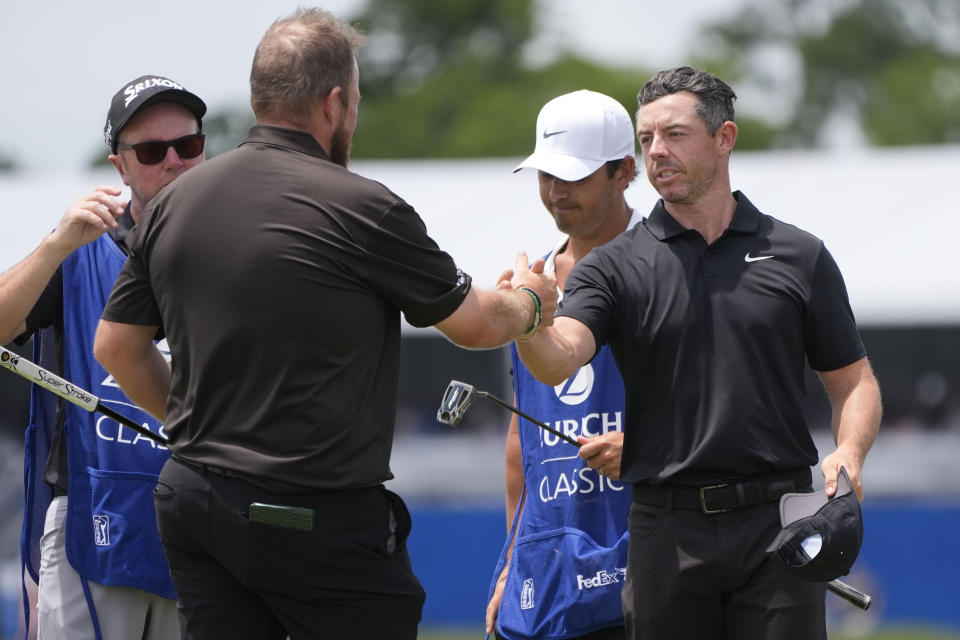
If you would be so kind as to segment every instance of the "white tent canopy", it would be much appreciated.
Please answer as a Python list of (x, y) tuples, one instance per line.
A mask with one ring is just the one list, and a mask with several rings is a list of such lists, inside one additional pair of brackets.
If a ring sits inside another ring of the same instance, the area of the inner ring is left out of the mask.
[[(960, 324), (960, 253), (953, 246), (960, 231), (960, 208), (949, 192), (949, 185), (960, 178), (960, 145), (883, 150), (786, 152), (735, 152), (731, 165), (732, 188), (743, 190), (762, 211), (821, 236), (843, 270), (857, 320), (864, 325)], [(356, 162), (351, 169), (383, 183), (412, 204), (422, 216), (431, 235), (481, 287), (492, 287), (501, 271), (512, 266), (519, 249), (533, 256), (547, 252), (561, 237), (539, 199), (534, 171), (512, 172), (519, 158), (485, 160)], [(72, 200), (101, 184), (120, 184), (113, 170), (92, 173), (0, 175), (0, 202), (4, 202), (1, 269), (6, 269), (35, 247), (43, 233), (54, 225)], [(658, 197), (642, 174), (628, 192), (628, 199), (645, 216)]]
[[(857, 319), (864, 325), (960, 323), (960, 254), (953, 246), (960, 229), (960, 208), (946, 187), (960, 178), (960, 146), (840, 152), (786, 152), (734, 153), (731, 166), (732, 188), (742, 190), (762, 211), (820, 236), (842, 268)], [(379, 163), (358, 165), (358, 171), (386, 183), (418, 209), (433, 236), (482, 287), (491, 285), (502, 270), (513, 265), (516, 252), (522, 248), (532, 255), (544, 254), (561, 237), (538, 197), (535, 174), (530, 170), (512, 174), (516, 159), (482, 161)], [(658, 197), (642, 174), (628, 191), (628, 200), (646, 216)]]

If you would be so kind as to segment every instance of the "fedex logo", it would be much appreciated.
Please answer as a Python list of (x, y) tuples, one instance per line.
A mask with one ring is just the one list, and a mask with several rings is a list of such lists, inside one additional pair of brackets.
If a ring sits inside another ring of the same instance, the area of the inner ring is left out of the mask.
[(585, 577), (579, 574), (577, 577), (578, 590), (591, 589), (616, 583), (620, 583), (620, 578), (625, 578), (626, 572), (626, 567), (621, 568), (615, 568), (614, 572), (610, 573), (604, 570), (600, 570), (593, 577)]

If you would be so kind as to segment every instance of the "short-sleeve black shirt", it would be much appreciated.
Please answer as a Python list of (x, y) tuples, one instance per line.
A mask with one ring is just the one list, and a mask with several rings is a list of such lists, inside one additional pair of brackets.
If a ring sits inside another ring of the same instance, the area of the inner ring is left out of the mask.
[(431, 326), (457, 309), (469, 291), (470, 278), (431, 240), (418, 213), (385, 187), (330, 162), (323, 148), (307, 133), (278, 127), (256, 126), (240, 147), (186, 172), (152, 201), (135, 233), (131, 258), (120, 275), (103, 316), (109, 321), (164, 326), (172, 357), (172, 386), (165, 427), (173, 456), (243, 472), (264, 485), (318, 489), (363, 486), (389, 479), (399, 370), (400, 312), (415, 326)]
[(742, 193), (736, 191), (737, 207), (729, 229), (710, 246), (697, 231), (686, 229), (668, 214), (661, 199), (645, 223), (594, 250), (578, 263), (567, 280), (560, 314), (578, 319), (591, 328), (598, 346), (609, 342), (625, 381), (626, 405), (623, 479), (632, 483), (699, 485), (816, 464), (817, 452), (804, 418), (804, 357), (816, 371), (839, 369), (865, 356), (841, 274), (822, 241), (808, 233), (758, 211)]

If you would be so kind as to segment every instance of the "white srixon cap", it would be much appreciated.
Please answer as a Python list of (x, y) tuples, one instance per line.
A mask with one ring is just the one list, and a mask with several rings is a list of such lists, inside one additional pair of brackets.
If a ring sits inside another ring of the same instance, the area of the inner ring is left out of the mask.
[(606, 95), (588, 90), (580, 90), (553, 99), (544, 105), (539, 114), (536, 126), (536, 144), (534, 153), (517, 167), (514, 172), (527, 168), (533, 168), (567, 181), (575, 181), (587, 177), (608, 161), (635, 155), (634, 132), (630, 116), (620, 103)]

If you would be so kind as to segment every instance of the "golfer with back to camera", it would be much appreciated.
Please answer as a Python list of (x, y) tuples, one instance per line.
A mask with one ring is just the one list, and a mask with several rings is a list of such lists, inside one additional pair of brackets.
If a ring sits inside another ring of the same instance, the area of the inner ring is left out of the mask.
[(656, 73), (638, 92), (637, 133), (648, 178), (661, 197), (644, 223), (592, 251), (568, 274), (562, 306), (554, 325), (517, 348), (530, 373), (550, 385), (560, 382), (592, 358), (600, 345), (609, 344), (623, 376), (627, 403), (621, 478), (632, 485), (629, 557), (623, 600), (628, 638), (762, 638), (781, 640), (825, 638), (825, 585), (793, 577), (767, 556), (766, 548), (781, 530), (777, 503), (783, 493), (811, 490), (810, 468), (819, 458), (804, 417), (804, 360), (817, 371), (832, 405), (836, 449), (820, 462), (827, 494), (834, 495), (840, 466), (846, 468), (858, 497), (862, 498), (862, 467), (881, 420), (880, 393), (858, 332), (840, 271), (822, 240), (760, 212), (742, 192), (730, 190), (729, 157), (737, 138), (732, 89), (719, 79), (695, 68), (683, 67)]
[[(300, 9), (269, 27), (256, 50), (251, 72), (251, 103), (258, 122), (242, 144), (180, 179), (151, 204), (127, 263), (110, 298), (98, 330), (94, 353), (131, 397), (165, 421), (172, 457), (163, 470), (155, 494), (158, 523), (179, 599), (182, 635), (186, 639), (256, 638), (415, 639), (425, 594), (412, 570), (404, 542), (412, 524), (402, 499), (382, 486), (392, 475), (389, 466), (396, 407), (401, 312), (415, 326), (435, 326), (458, 345), (492, 348), (552, 322), (557, 297), (555, 277), (542, 273), (543, 259), (528, 269), (526, 255), (518, 256), (513, 288), (480, 290), (430, 238), (417, 212), (385, 187), (346, 169), (360, 98), (356, 51), (364, 39), (351, 27), (319, 9)], [(171, 349), (172, 368), (158, 353), (149, 338), (162, 323)]]

